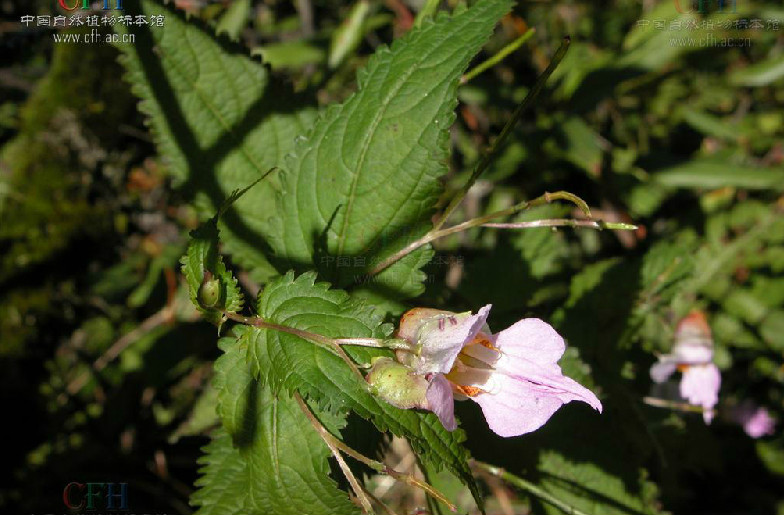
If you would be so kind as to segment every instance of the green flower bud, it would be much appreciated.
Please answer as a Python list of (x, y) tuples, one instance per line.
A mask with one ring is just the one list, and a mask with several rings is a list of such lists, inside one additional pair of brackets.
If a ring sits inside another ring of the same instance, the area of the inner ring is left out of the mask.
[(198, 299), (201, 305), (206, 308), (216, 308), (221, 299), (221, 284), (219, 279), (208, 274), (205, 277), (198, 291)]
[(366, 378), (370, 386), (371, 393), (381, 398), (390, 404), (401, 409), (420, 408), (425, 409), (428, 405), (426, 395), (429, 384), (425, 377), (414, 373), (412, 369), (388, 357), (379, 357), (372, 360), (372, 367)]

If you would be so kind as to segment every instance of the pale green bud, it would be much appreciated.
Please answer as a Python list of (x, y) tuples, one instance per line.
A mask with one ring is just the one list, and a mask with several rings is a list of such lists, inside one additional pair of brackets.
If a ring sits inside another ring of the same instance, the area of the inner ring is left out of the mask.
[(372, 368), (365, 378), (370, 386), (371, 393), (381, 398), (390, 404), (402, 409), (421, 408), (425, 409), (428, 405), (426, 395), (429, 384), (424, 376), (415, 374), (412, 369), (388, 357), (379, 357), (372, 360)]
[(205, 276), (204, 280), (199, 288), (198, 299), (202, 306), (206, 308), (215, 308), (221, 299), (221, 285), (220, 280), (216, 277), (212, 277), (211, 274)]

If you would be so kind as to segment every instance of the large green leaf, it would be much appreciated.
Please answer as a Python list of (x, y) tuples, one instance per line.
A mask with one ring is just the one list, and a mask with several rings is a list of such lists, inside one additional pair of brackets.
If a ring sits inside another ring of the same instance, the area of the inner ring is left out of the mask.
[(651, 175), (656, 183), (666, 186), (677, 188), (695, 188), (712, 189), (730, 186), (748, 189), (767, 189), (772, 188), (780, 191), (784, 186), (784, 169), (753, 167), (730, 163), (724, 161), (708, 159), (695, 159), (690, 161), (657, 171)]
[[(408, 438), (416, 452), (428, 463), (440, 468), (445, 465), (452, 471), (479, 496), (467, 465), (468, 454), (462, 445), (465, 436), (461, 430), (447, 432), (434, 414), (396, 408), (370, 394), (364, 381), (351, 372), (346, 363), (330, 351), (304, 339), (283, 332), (254, 329), (243, 334), (242, 345), (247, 345), (250, 360), (262, 383), (269, 385), (276, 394), (283, 391), (298, 391), (333, 411), (344, 412), (350, 410), (372, 421), (377, 428)], [(309, 273), (296, 278), (291, 273), (268, 284), (261, 295), (257, 307), (259, 315), (267, 321), (331, 337), (386, 337), (390, 331), (373, 311), (359, 304), (342, 291), (329, 289), (327, 283), (314, 283), (315, 274)], [(386, 351), (357, 347), (346, 349), (358, 363), (368, 363), (373, 356), (390, 353)]]
[[(555, 451), (548, 450), (541, 453), (538, 472), (543, 476), (542, 487), (560, 500), (587, 513), (594, 515), (650, 515), (662, 513), (657, 499), (658, 491), (656, 485), (647, 480), (645, 471), (638, 469), (639, 478), (623, 478), (610, 473), (592, 461), (575, 462)], [(544, 512), (554, 515), (563, 514), (561, 510), (549, 504), (543, 503)]]
[[(330, 455), (329, 449), (312, 426), (294, 399), (285, 393), (275, 395), (267, 388), (260, 388), (256, 406), (257, 434), (249, 446), (242, 449), (241, 453), (247, 462), (250, 485), (246, 510), (263, 515), (273, 513), (281, 515), (299, 515), (306, 513), (315, 515), (352, 514), (360, 513), (359, 508), (351, 503), (346, 492), (339, 490), (330, 475), (331, 471), (327, 459)], [(320, 422), (336, 435), (345, 422), (343, 417), (322, 412), (317, 414)]]
[[(192, 502), (200, 507), (197, 515), (268, 514), (351, 514), (360, 512), (330, 477), (329, 450), (292, 397), (286, 393), (276, 395), (252, 376), (241, 339), (223, 338), (219, 344), (226, 353), (216, 361), (214, 387), (219, 391), (218, 411), (224, 424), (205, 449), (206, 455), (201, 459), (203, 476), (196, 484), (202, 488), (193, 495)], [(337, 434), (346, 422), (343, 416), (317, 411), (318, 419), (332, 432)], [(237, 329), (240, 334), (252, 331), (245, 326)]]
[(246, 463), (240, 455), (238, 450), (233, 447), (231, 438), (224, 430), (220, 429), (213, 434), (213, 440), (203, 448), (204, 454), (199, 460), (201, 477), (196, 481), (197, 490), (192, 495), (190, 501), (194, 506), (198, 506), (197, 515), (230, 515), (239, 513), (243, 510), (249, 489)]
[[(255, 420), (248, 419), (248, 415), (253, 412), (248, 408), (256, 403), (255, 398), (258, 392), (257, 384), (246, 358), (246, 348), (238, 344), (237, 336), (227, 336), (219, 340), (218, 345), (225, 352), (214, 363), (215, 374), (212, 384), (218, 393), (217, 411), (224, 428), (237, 444), (241, 445), (252, 439)], [(235, 334), (240, 336), (252, 330), (246, 326), (241, 326), (234, 329)]]
[(784, 75), (784, 57), (779, 55), (734, 72), (730, 77), (730, 81), (732, 84), (755, 87), (766, 86), (780, 80)]
[[(430, 228), (429, 218), (441, 189), (438, 178), (447, 172), (449, 126), (453, 123), (458, 80), (470, 61), (489, 37), (496, 22), (510, 7), (508, 0), (485, 0), (452, 17), (443, 16), (412, 31), (393, 44), (392, 48), (379, 50), (358, 77), (359, 91), (342, 105), (330, 107), (306, 138), (300, 141), (283, 177), (283, 189), (279, 198), (281, 218), (273, 245), (279, 255), (288, 259), (292, 267), (301, 271), (316, 266), (321, 274), (341, 286), (356, 285), (375, 259), (386, 257)], [(421, 250), (392, 266), (364, 287), (392, 298), (418, 295), (423, 289), (424, 274), (418, 269), (428, 260), (428, 252)]]
[[(249, 57), (244, 49), (223, 39), (217, 39), (195, 19), (186, 20), (182, 14), (151, 0), (128, 0), (125, 6), (128, 13), (165, 16), (165, 27), (136, 26), (132, 29), (136, 40), (135, 44), (118, 45), (123, 53), (121, 60), (128, 72), (126, 77), (136, 95), (143, 100), (138, 108), (145, 114), (159, 151), (179, 185), (195, 197), (204, 217), (212, 215), (230, 192), (248, 185), (272, 168), (283, 164), (284, 156), (293, 151), (295, 138), (311, 125), (315, 113), (304, 98), (296, 98), (287, 88), (273, 82), (267, 69), (259, 62)], [(229, 253), (256, 278), (263, 279), (275, 273), (264, 252), (268, 247), (263, 238), (268, 219), (275, 215), (274, 185), (268, 179), (253, 187), (223, 218), (223, 240)], [(117, 30), (128, 30), (118, 23)]]

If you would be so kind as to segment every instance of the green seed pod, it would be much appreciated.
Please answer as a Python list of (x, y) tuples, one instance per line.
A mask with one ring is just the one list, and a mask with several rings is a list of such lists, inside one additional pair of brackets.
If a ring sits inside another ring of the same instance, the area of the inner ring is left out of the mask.
[(221, 300), (221, 284), (218, 278), (209, 274), (206, 275), (199, 289), (198, 298), (201, 305), (206, 308), (216, 308)]
[(372, 393), (392, 405), (402, 409), (419, 408), (427, 408), (426, 394), (429, 384), (423, 376), (415, 374), (412, 369), (390, 358), (381, 357), (372, 359), (372, 367), (366, 378)]

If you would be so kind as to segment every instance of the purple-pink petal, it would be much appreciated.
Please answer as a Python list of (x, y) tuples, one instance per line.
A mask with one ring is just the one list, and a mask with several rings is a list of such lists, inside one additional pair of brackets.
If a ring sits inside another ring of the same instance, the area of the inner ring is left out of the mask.
[(742, 403), (733, 410), (732, 416), (735, 421), (743, 426), (744, 431), (751, 437), (756, 439), (764, 436), (773, 434), (775, 431), (776, 420), (766, 408), (757, 406), (752, 402), (747, 400)]
[(495, 393), (483, 393), (471, 398), (481, 406), (486, 420), (491, 430), (500, 436), (507, 437), (517, 436), (537, 430), (563, 405), (563, 401), (549, 392), (539, 391), (532, 385), (513, 377), (501, 375), (496, 378), (499, 391)]
[(421, 346), (420, 355), (412, 362), (412, 367), (417, 374), (438, 373), (449, 373), (459, 353), (468, 342), (472, 341), (485, 325), (492, 305), (482, 307), (475, 315), (467, 314), (440, 315), (423, 324), (419, 332), (419, 339), (417, 343)]
[(519, 321), (494, 336), (494, 345), (503, 351), (505, 355), (522, 358), (543, 366), (556, 364), (565, 351), (565, 343), (562, 337), (547, 323), (537, 318), (527, 318)]
[[(575, 400), (585, 402), (601, 412), (602, 406), (595, 394), (569, 377), (564, 376), (557, 362), (565, 350), (565, 342), (550, 325), (538, 319), (524, 319), (491, 338), (494, 349), (479, 345), (471, 345), (464, 350), (464, 354), (493, 368), (493, 373), (480, 384), (468, 385), (479, 387), (483, 393), (471, 398), (480, 404), (491, 429), (501, 436), (516, 436), (539, 429), (562, 404)], [(465, 371), (458, 373), (462, 377), (470, 377), (471, 373)]]
[(659, 361), (651, 366), (650, 375), (653, 381), (657, 383), (661, 383), (667, 381), (672, 374), (677, 370), (677, 362), (669, 356), (662, 356)]
[(428, 404), (428, 409), (436, 414), (444, 427), (449, 431), (454, 431), (457, 426), (456, 420), (454, 414), (454, 399), (451, 386), (442, 374), (434, 374), (426, 393), (426, 397)]
[(689, 366), (683, 373), (680, 385), (680, 393), (690, 404), (703, 407), (703, 417), (706, 423), (710, 423), (714, 415), (713, 409), (718, 402), (718, 393), (720, 388), (721, 378), (720, 372), (717, 366), (713, 363)]

